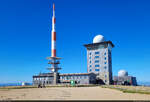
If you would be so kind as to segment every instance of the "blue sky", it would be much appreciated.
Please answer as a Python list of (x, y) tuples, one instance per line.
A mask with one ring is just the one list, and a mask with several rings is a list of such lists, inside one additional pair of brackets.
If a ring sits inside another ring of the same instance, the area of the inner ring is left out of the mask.
[(0, 3), (0, 83), (13, 82), (18, 82), (25, 81), (32, 82), (32, 75), (38, 74), (40, 72), (50, 72), (46, 69), (48, 66), (46, 57), (51, 55), (51, 50), (51, 41), (50, 43), (51, 35), (50, 37), (51, 31), (52, 3), (55, 2), (56, 12), (56, 21), (57, 43), (57, 53), (58, 57), (62, 57), (61, 64), (62, 70), (59, 72), (64, 73), (81, 73), (87, 71), (86, 50), (83, 45), (88, 43), (92, 43), (93, 37), (98, 34), (102, 34), (106, 40), (110, 40), (114, 43), (115, 47), (112, 52), (112, 59), (113, 75), (117, 75), (117, 73), (120, 69), (124, 69), (128, 71), (129, 75), (136, 76), (138, 81), (150, 81), (149, 77), (150, 67), (150, 40), (149, 42), (150, 34), (150, 5), (149, 7), (150, 1), (148, 0), (54, 0), (1, 0)]

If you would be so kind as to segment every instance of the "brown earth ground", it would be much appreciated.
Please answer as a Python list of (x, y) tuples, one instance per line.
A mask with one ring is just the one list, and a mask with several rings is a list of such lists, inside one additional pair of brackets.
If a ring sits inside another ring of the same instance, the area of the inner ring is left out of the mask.
[(38, 88), (31, 88), (13, 89), (0, 89), (0, 100), (150, 100), (150, 94), (146, 94), (132, 93), (124, 93), (121, 91), (113, 89), (107, 88), (103, 88), (99, 86), (95, 86), (97, 87), (56, 87)]

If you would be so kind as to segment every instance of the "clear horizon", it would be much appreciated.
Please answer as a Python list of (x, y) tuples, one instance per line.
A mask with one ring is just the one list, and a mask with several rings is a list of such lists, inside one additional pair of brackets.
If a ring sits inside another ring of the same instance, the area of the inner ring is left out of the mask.
[(87, 71), (86, 48), (82, 45), (92, 43), (93, 39), (96, 35), (101, 34), (108, 40), (112, 41), (115, 46), (112, 50), (112, 64), (113, 76), (117, 74), (119, 70), (123, 69), (128, 71), (129, 75), (133, 76), (137, 78), (137, 82), (141, 81), (150, 82), (149, 65), (150, 67), (150, 40), (149, 42), (150, 34), (150, 5), (149, 7), (150, 1), (148, 0), (85, 0), (64, 0), (10, 0), (5, 1), (0, 1), (0, 23), (0, 47), (1, 45), (0, 52), (0, 70), (0, 83), (22, 82), (26, 81), (28, 82), (32, 82), (32, 76), (41, 72), (50, 72), (46, 69), (48, 66), (48, 60), (45, 58), (51, 55), (51, 42), (52, 6), (53, 2), (55, 3), (56, 15), (56, 22), (57, 44), (57, 56), (62, 57), (60, 66), (63, 68), (58, 72), (63, 73), (86, 73)]

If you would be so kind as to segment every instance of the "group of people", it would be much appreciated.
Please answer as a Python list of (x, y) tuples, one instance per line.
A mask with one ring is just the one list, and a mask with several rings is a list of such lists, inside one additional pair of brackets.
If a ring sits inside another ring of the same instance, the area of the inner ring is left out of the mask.
[(39, 83), (38, 86), (38, 88), (45, 88), (45, 83), (41, 84), (43, 83)]

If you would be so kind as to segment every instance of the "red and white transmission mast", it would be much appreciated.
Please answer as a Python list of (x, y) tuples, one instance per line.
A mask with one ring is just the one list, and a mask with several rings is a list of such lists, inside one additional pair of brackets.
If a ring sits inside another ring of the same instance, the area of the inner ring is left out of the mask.
[(53, 12), (52, 21), (52, 25), (51, 40), (51, 57), (47, 57), (48, 60), (49, 58), (49, 63), (47, 64), (51, 64), (51, 67), (47, 69), (50, 69), (54, 75), (53, 84), (55, 84), (59, 83), (59, 80), (58, 77), (59, 79), (58, 75), (58, 73), (59, 75), (58, 70), (62, 68), (58, 67), (58, 64), (60, 64), (59, 60), (62, 59), (60, 57), (56, 57), (56, 28), (55, 30), (56, 25), (55, 10), (55, 4), (53, 4)]

